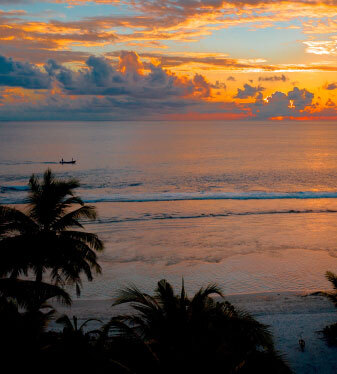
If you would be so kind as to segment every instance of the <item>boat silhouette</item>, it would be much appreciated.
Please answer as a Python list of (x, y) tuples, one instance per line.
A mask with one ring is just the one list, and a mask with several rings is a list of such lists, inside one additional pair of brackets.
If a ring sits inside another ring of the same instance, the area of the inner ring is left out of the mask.
[(62, 160), (58, 163), (63, 164), (75, 164), (76, 162), (77, 161), (72, 159), (71, 161), (67, 161), (63, 160), (63, 157)]

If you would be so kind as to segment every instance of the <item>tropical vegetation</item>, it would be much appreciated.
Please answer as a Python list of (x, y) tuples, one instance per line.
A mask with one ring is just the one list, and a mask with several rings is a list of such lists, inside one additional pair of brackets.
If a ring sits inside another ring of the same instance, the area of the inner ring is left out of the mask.
[(3, 360), (9, 360), (13, 369), (21, 367), (25, 369), (31, 364), (37, 369), (35, 362), (40, 361), (42, 367), (42, 352), (48, 352), (47, 348), (54, 340), (50, 334), (46, 332), (46, 327), (55, 314), (54, 306), (46, 303), (50, 300), (55, 300), (70, 306), (71, 299), (64, 286), (74, 284), (79, 296), (82, 283), (81, 275), (85, 275), (90, 282), (93, 278), (93, 273), (100, 273), (101, 269), (97, 261), (97, 253), (103, 249), (103, 244), (96, 234), (85, 232), (81, 221), (86, 220), (94, 220), (96, 216), (95, 208), (84, 204), (81, 198), (75, 195), (75, 191), (79, 186), (77, 179), (60, 180), (48, 169), (41, 180), (35, 175), (31, 176), (28, 183), (29, 189), (25, 210), (7, 206), (0, 206), (0, 329), (1, 333), (0, 346)]
[[(63, 286), (69, 283), (75, 284), (77, 292), (80, 295), (81, 275), (85, 275), (90, 282), (93, 278), (93, 272), (100, 273), (101, 268), (97, 261), (97, 252), (102, 251), (103, 244), (96, 234), (83, 231), (82, 219), (94, 220), (97, 216), (94, 206), (85, 205), (80, 197), (75, 195), (74, 190), (79, 187), (79, 183), (76, 179), (60, 180), (49, 169), (44, 173), (42, 181), (33, 174), (29, 180), (29, 189), (27, 203), (27, 213), (13, 207), (0, 206), (0, 277), (6, 277), (17, 278), (21, 276), (34, 275), (37, 282), (41, 282), (46, 271), (52, 283)], [(80, 207), (72, 209), (75, 204)]]
[[(320, 293), (326, 296), (337, 308), (337, 275), (332, 272), (328, 271), (325, 273), (327, 280), (331, 283), (333, 287), (333, 291), (329, 292), (324, 292)], [(322, 331), (324, 337), (328, 344), (331, 345), (337, 346), (337, 322), (330, 325), (325, 326), (323, 330)]]
[(153, 296), (142, 292), (134, 286), (121, 290), (114, 306), (126, 304), (133, 308), (133, 313), (113, 317), (104, 328), (105, 335), (110, 334), (115, 353), (117, 347), (128, 347), (137, 359), (130, 361), (122, 348), (118, 360), (128, 366), (134, 373), (203, 373), (207, 372), (238, 373), (290, 373), (291, 371), (283, 359), (275, 350), (272, 336), (267, 326), (259, 322), (248, 313), (237, 309), (225, 299), (221, 291), (217, 285), (211, 284), (199, 290), (192, 298), (188, 297), (183, 283), (179, 293), (175, 294), (172, 286), (165, 280), (160, 280)]
[(27, 280), (22, 280), (11, 278), (2, 278), (0, 282), (0, 349), (3, 368), (7, 365), (15, 372), (32, 368), (38, 369), (42, 351), (50, 344), (46, 330), (48, 325), (55, 313), (55, 308), (47, 303), (51, 298), (67, 305), (71, 304), (70, 296), (63, 290), (60, 287), (42, 282), (38, 282)]
[[(226, 300), (218, 286), (213, 283), (201, 289), (192, 297), (187, 296), (183, 282), (180, 292), (175, 294), (173, 287), (164, 279), (159, 282), (153, 295), (142, 292), (135, 285), (121, 290), (113, 306), (111, 320), (104, 325), (94, 318), (80, 323), (76, 317), (62, 316), (56, 319), (55, 300), (69, 306), (72, 300), (65, 286), (74, 285), (79, 296), (84, 275), (90, 282), (94, 275), (102, 272), (96, 255), (103, 250), (103, 244), (96, 234), (85, 232), (83, 222), (97, 218), (95, 208), (86, 204), (74, 193), (80, 183), (74, 179), (60, 180), (48, 169), (41, 179), (33, 174), (29, 180), (29, 191), (25, 210), (7, 206), (0, 206), (0, 349), (4, 365), (7, 361), (15, 373), (20, 370), (37, 372), (54, 371), (79, 371), (88, 372), (148, 374), (161, 373), (203, 373), (208, 372), (233, 373), (291, 373), (289, 367), (275, 349), (272, 336), (267, 326), (259, 322), (248, 313), (236, 308)], [(128, 313), (116, 315), (116, 308), (126, 304)], [(89, 324), (94, 322), (97, 327), (92, 330), (88, 329)], [(55, 324), (53, 329), (46, 328), (51, 321)]]

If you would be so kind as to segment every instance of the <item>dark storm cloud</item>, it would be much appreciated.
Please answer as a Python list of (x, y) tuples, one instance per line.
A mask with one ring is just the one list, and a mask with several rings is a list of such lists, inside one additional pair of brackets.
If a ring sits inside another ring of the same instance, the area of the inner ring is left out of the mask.
[[(193, 78), (179, 77), (164, 70), (159, 66), (148, 64), (145, 69), (137, 54), (133, 52), (124, 52), (119, 55), (119, 63), (114, 65), (108, 60), (102, 57), (89, 56), (84, 67), (75, 71), (51, 59), (40, 69), (34, 65), (16, 61), (0, 56), (0, 85), (12, 87), (33, 88), (34, 95), (41, 95), (38, 101), (31, 101), (29, 94), (21, 93), (19, 106), (14, 104), (14, 94), (7, 90), (6, 97), (13, 96), (0, 110), (0, 119), (17, 118), (26, 114), (26, 119), (34, 119), (40, 112), (42, 120), (49, 116), (55, 119), (62, 118), (68, 118), (72, 112), (71, 118), (93, 118), (116, 119), (137, 118), (141, 115), (166, 114), (182, 112), (187, 108), (199, 108), (194, 110), (206, 112), (222, 105), (203, 103), (203, 99), (211, 98), (212, 86), (201, 74), (195, 74)], [(52, 88), (44, 92), (40, 94), (38, 88)]]
[(278, 75), (263, 77), (262, 76), (257, 79), (260, 81), (270, 81), (274, 82), (277, 81), (282, 81), (284, 82), (288, 80), (288, 78), (283, 74), (280, 76), (276, 76)]
[(314, 97), (314, 94), (305, 89), (299, 89), (298, 87), (294, 87), (293, 91), (288, 92), (288, 99), (292, 101), (293, 104), (297, 110), (302, 110), (307, 106), (311, 105)]
[(75, 72), (67, 68), (53, 60), (49, 60), (45, 66), (47, 73), (61, 84), (66, 93), (77, 95), (105, 95), (109, 96), (120, 95), (126, 95), (132, 97), (153, 98), (157, 99), (161, 98), (177, 96), (178, 97), (192, 95), (201, 98), (205, 98), (211, 96), (211, 86), (202, 75), (197, 74), (191, 79), (182, 79), (163, 70), (162, 67), (150, 64), (146, 67), (149, 71), (146, 75), (143, 71), (144, 67), (136, 53), (123, 51), (119, 57), (119, 64), (117, 68), (112, 65), (110, 61), (102, 57), (90, 56), (86, 62), (87, 69), (83, 69)]
[(237, 94), (233, 98), (246, 99), (251, 97), (255, 97), (258, 93), (266, 89), (264, 87), (260, 86), (255, 87), (250, 85), (246, 83), (243, 89), (238, 88)]
[(46, 74), (40, 71), (36, 66), (26, 62), (22, 63), (0, 55), (0, 85), (3, 86), (20, 87), (30, 89), (45, 89), (50, 88), (51, 82), (50, 77)]
[(102, 57), (91, 56), (87, 59), (85, 68), (74, 71), (52, 59), (48, 60), (43, 69), (39, 69), (36, 65), (25, 62), (16, 61), (0, 55), (0, 86), (20, 87), (28, 89), (49, 89), (54, 81), (65, 94), (80, 95), (104, 95), (109, 96), (124, 95), (136, 98), (139, 97), (156, 98), (191, 96), (199, 98), (206, 98), (211, 96), (212, 85), (201, 75), (196, 73), (192, 79), (181, 78), (162, 69), (162, 67), (149, 64), (147, 68), (148, 72), (144, 74), (144, 67), (136, 53), (123, 51), (120, 55), (118, 67), (113, 66), (110, 61)]
[(277, 91), (275, 92), (265, 100), (262, 100), (262, 97), (257, 97), (256, 102), (250, 105), (256, 117), (262, 119), (266, 119), (276, 117), (296, 117), (306, 115), (301, 112), (307, 107), (309, 107), (312, 105), (312, 101), (314, 97), (314, 94), (305, 89), (299, 89), (298, 87), (294, 87), (294, 89), (286, 94), (282, 92)]

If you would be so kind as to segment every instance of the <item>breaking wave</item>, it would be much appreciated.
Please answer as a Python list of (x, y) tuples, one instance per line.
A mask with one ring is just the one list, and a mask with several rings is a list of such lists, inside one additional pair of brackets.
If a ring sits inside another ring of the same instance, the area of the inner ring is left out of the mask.
[[(199, 192), (169, 193), (149, 193), (127, 194), (105, 194), (99, 193), (94, 195), (85, 193), (83, 189), (80, 194), (86, 203), (100, 203), (109, 202), (113, 203), (134, 202), (153, 202), (182, 201), (205, 200), (266, 200), (289, 199), (332, 199), (337, 198), (337, 191), (320, 192), (314, 191), (284, 192), (264, 192), (260, 191), (256, 192)], [(5, 204), (9, 204), (24, 203), (22, 193), (28, 190), (28, 186), (16, 185), (10, 186), (0, 186), (0, 193), (7, 196), (0, 197), (0, 203)]]
[(213, 192), (183, 193), (154, 193), (132, 194), (117, 194), (94, 196), (84, 196), (84, 200), (89, 203), (110, 202), (150, 202), (161, 201), (206, 200), (249, 200), (294, 199), (314, 199), (333, 198), (337, 198), (337, 192), (318, 192), (306, 191), (304, 192)]
[[(166, 201), (174, 201), (209, 200), (268, 200), (291, 199), (337, 199), (337, 191), (327, 191), (329, 192), (319, 191), (279, 192), (215, 192), (189, 192), (179, 193), (175, 192), (169, 193), (150, 193), (128, 194), (107, 194), (87, 195), (82, 191), (81, 195), (86, 203), (102, 203), (106, 202), (115, 203), (147, 202)], [(8, 193), (11, 195), (0, 197), (0, 203), (5, 204), (12, 204), (23, 203), (22, 194), (15, 194), (20, 192), (24, 192), (28, 190), (28, 186), (0, 186), (0, 191), (3, 195)]]
[(238, 216), (266, 215), (281, 214), (302, 214), (333, 213), (337, 213), (337, 210), (327, 209), (320, 209), (314, 210), (309, 209), (305, 210), (279, 210), (243, 212), (232, 212), (214, 213), (210, 213), (191, 215), (169, 214), (148, 214), (142, 215), (138, 217), (123, 218), (113, 217), (109, 218), (107, 217), (98, 219), (96, 222), (86, 221), (87, 224), (93, 223), (106, 224), (128, 222), (146, 221), (161, 220), (181, 220), (188, 219), (211, 218), (216, 218)]

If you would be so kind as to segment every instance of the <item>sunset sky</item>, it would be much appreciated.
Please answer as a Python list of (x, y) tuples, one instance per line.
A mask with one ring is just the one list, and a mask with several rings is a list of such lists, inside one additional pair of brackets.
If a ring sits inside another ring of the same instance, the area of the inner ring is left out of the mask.
[(314, 0), (283, 1), (235, 0), (92, 0), (0, 0), (0, 120), (51, 120), (55, 119), (74, 120), (128, 120), (151, 119), (158, 120), (233, 119), (264, 120), (268, 119), (337, 120), (337, 0), (318, 1)]

